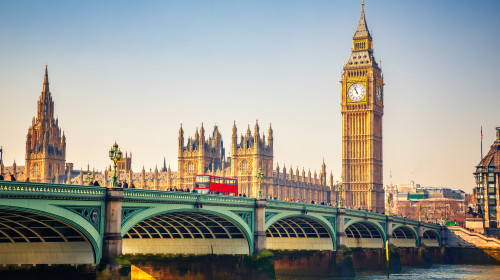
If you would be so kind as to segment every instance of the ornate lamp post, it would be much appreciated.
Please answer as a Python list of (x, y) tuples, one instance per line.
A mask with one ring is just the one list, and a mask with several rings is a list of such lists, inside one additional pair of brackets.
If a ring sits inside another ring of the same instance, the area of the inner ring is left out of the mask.
[(258, 198), (262, 198), (262, 194), (261, 183), (262, 179), (264, 176), (264, 174), (262, 172), (262, 168), (259, 168), (259, 171), (256, 176), (257, 177), (259, 181), (259, 185)]
[(88, 184), (91, 180), (91, 176), (89, 172), (86, 174), (85, 183)]
[(112, 186), (115, 187), (117, 186), (117, 177), (116, 173), (117, 163), (121, 158), (122, 157), (122, 153), (119, 149), (118, 145), (117, 144), (115, 140), (115, 143), (111, 148), (109, 151), (109, 156), (112, 161), (113, 161), (114, 173), (112, 179)]
[(337, 206), (340, 208), (342, 208), (342, 194), (343, 190), (342, 188), (342, 184), (339, 184), (338, 194), (339, 198), (337, 202)]
[(392, 195), (388, 194), (387, 201), (387, 210), (386, 215), (389, 216), (390, 216), (391, 200), (391, 196)]

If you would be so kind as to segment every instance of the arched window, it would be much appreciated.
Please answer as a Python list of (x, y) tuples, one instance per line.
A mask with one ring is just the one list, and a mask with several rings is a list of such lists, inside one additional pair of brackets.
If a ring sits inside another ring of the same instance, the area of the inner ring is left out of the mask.
[(50, 164), (49, 163), (48, 170), (48, 177), (51, 177), (52, 175), (52, 169)]
[(39, 173), (39, 165), (35, 163), (33, 166), (33, 173), (34, 177), (38, 177)]
[(243, 172), (248, 173), (249, 171), (249, 165), (248, 161), (243, 161), (242, 166), (242, 168)]
[(188, 173), (192, 173), (190, 174), (194, 173), (194, 164), (193, 162), (189, 162), (188, 165)]

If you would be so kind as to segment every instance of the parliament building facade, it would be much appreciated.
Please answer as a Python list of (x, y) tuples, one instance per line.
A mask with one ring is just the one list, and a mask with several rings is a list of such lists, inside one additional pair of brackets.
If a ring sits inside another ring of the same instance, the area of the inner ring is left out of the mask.
[[(380, 212), (384, 212), (384, 197), (382, 171), (382, 120), (384, 105), (384, 80), (380, 64), (374, 59), (373, 40), (366, 23), (363, 3), (360, 20), (352, 39), (351, 57), (343, 67), (341, 82), (342, 150), (342, 183), (327, 174), (324, 160), (319, 171), (312, 174), (310, 170), (275, 165), (273, 129), (270, 124), (267, 132), (261, 133), (257, 121), (252, 132), (249, 126), (243, 135), (238, 136), (236, 122), (233, 126), (230, 145), (230, 153), (227, 157), (221, 133), (216, 125), (208, 137), (203, 125), (195, 131), (194, 135), (186, 138), (181, 124), (178, 137), (178, 170), (174, 173), (166, 163), (159, 169), (146, 171), (143, 167), (141, 172), (132, 172), (132, 153), (128, 153), (118, 164), (118, 176), (119, 180), (134, 184), (136, 188), (164, 190), (175, 189), (193, 189), (196, 174), (208, 174), (239, 179), (240, 193), (256, 198), (259, 187), (257, 174), (261, 169), (264, 176), (261, 183), (263, 197), (279, 199), (322, 202), (335, 204), (339, 198), (345, 207), (365, 209)], [(12, 173), (20, 180), (27, 179), (38, 182), (85, 184), (92, 180), (97, 180), (102, 186), (109, 186), (112, 179), (111, 166), (106, 167), (103, 171), (90, 170), (90, 166), (85, 170), (74, 170), (72, 163), (66, 163), (66, 138), (58, 125), (58, 120), (54, 118), (54, 104), (49, 88), (48, 71), (46, 66), (42, 93), (37, 105), (37, 113), (27, 133), (25, 167), (17, 167), (14, 161), (13, 166), (6, 168), (0, 162), (0, 174)]]

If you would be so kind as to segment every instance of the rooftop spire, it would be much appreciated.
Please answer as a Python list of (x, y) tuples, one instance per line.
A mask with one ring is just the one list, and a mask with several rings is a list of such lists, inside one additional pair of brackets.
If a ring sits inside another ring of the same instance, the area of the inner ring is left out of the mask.
[(354, 38), (371, 37), (366, 22), (364, 10), (364, 0), (362, 0), (362, 7), (360, 19), (356, 30), (354, 36), (353, 35)]
[(49, 88), (48, 73), (48, 66), (46, 61), (45, 77), (44, 78), (43, 91), (44, 93), (48, 93), (49, 92)]

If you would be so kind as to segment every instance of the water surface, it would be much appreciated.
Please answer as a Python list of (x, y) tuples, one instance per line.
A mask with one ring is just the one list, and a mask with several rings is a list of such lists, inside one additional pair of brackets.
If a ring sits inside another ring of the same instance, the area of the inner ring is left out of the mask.
[[(424, 279), (428, 280), (441, 279), (447, 279), (451, 280), (458, 279), (466, 279), (471, 280), (475, 279), (488, 280), (500, 280), (500, 266), (490, 265), (433, 265), (431, 269), (417, 268), (411, 268), (403, 269), (401, 273), (393, 274), (390, 275), (389, 279), (400, 280), (411, 280)], [(387, 279), (387, 275), (383, 272), (379, 271), (374, 272), (372, 271), (356, 271), (357, 276), (353, 279)], [(298, 276), (294, 277), (286, 276), (288, 277), (278, 277), (277, 280), (324, 280), (333, 279), (337, 280), (342, 278), (329, 278), (325, 277), (317, 278), (306, 278)]]

